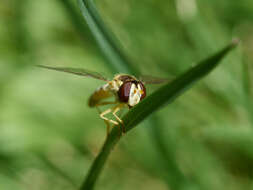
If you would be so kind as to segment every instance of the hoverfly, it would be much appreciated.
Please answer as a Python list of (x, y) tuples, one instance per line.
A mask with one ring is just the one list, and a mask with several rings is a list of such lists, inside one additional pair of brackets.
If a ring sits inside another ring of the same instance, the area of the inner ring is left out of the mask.
[[(90, 97), (88, 103), (89, 107), (96, 107), (98, 110), (101, 118), (103, 119), (107, 126), (107, 136), (110, 130), (110, 123), (114, 125), (119, 125), (120, 122), (122, 125), (123, 134), (125, 131), (124, 124), (120, 117), (117, 114), (118, 111), (124, 107), (131, 108), (137, 104), (146, 97), (146, 91), (145, 84), (158, 84), (170, 81), (167, 79), (162, 78), (147, 76), (143, 76), (138, 79), (132, 75), (126, 74), (119, 74), (115, 75), (113, 79), (109, 80), (102, 75), (96, 72), (86, 70), (86, 69), (75, 68), (63, 67), (53, 67), (41, 65), (37, 65), (38, 67), (69, 73), (81, 76), (89, 77), (104, 81), (106, 83), (97, 89)], [(100, 111), (99, 107), (106, 105), (115, 105), (110, 108), (102, 112)], [(115, 120), (107, 118), (106, 115), (110, 113), (114, 116)], [(104, 101), (108, 98), (114, 96), (116, 101)]]

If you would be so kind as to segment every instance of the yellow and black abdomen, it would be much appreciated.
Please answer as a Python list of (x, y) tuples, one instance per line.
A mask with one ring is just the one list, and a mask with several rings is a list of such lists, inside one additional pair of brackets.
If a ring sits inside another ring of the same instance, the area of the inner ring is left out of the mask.
[(102, 100), (110, 97), (114, 95), (113, 94), (110, 90), (106, 90), (102, 87), (104, 86), (101, 87), (98, 89), (90, 96), (89, 101), (88, 103), (89, 107), (94, 107), (98, 105), (99, 105), (99, 104)]

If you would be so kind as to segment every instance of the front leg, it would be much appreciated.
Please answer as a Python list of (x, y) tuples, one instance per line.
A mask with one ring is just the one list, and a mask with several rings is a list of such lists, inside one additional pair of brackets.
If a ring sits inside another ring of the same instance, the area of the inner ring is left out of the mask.
[(106, 117), (104, 116), (107, 114), (113, 111), (110, 107), (109, 109), (106, 110), (100, 114), (100, 117), (104, 120), (109, 122), (115, 125), (116, 125), (120, 124), (116, 121), (109, 119)]
[[(107, 133), (107, 138), (109, 136), (110, 130), (110, 122), (109, 122), (106, 120), (104, 120), (105, 123), (107, 127), (106, 129)], [(101, 113), (101, 112), (98, 106), (96, 106), (96, 107), (98, 111), (100, 115)]]
[(122, 130), (124, 134), (126, 132), (124, 123), (122, 119), (116, 114), (119, 110), (125, 106), (125, 104), (121, 104), (117, 105), (115, 108), (114, 106), (113, 114), (116, 119), (122, 124)]

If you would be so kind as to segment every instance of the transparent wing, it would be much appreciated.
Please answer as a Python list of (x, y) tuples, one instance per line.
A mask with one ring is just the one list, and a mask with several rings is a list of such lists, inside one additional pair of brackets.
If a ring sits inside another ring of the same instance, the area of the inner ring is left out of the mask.
[(81, 76), (84, 76), (93, 78), (105, 81), (108, 81), (105, 77), (100, 74), (96, 72), (91, 71), (84, 69), (77, 68), (61, 67), (53, 67), (41, 65), (36, 65), (36, 66), (47, 69), (59, 71), (73, 74)]
[(139, 75), (139, 80), (143, 82), (145, 84), (160, 84), (164, 83), (169, 82), (174, 79), (172, 78), (174, 77), (167, 78), (163, 78), (157, 77), (146, 75), (141, 75), (140, 77)]

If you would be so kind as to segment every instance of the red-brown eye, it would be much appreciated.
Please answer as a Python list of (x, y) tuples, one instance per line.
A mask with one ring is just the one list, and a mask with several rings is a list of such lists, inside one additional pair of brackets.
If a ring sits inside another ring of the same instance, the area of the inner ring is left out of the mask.
[(129, 98), (130, 91), (132, 84), (132, 82), (124, 82), (126, 83), (122, 84), (118, 92), (118, 96), (120, 101), (123, 102), (128, 102)]
[(143, 92), (143, 94), (141, 96), (141, 100), (146, 97), (146, 89), (143, 83), (141, 82), (139, 82), (139, 84), (141, 88), (141, 89)]

